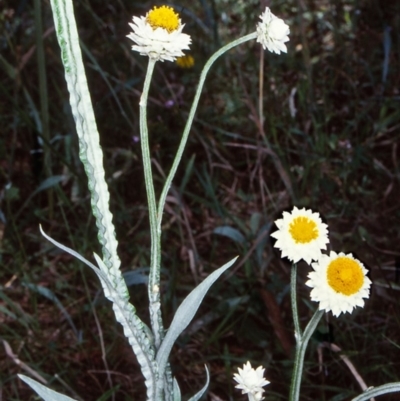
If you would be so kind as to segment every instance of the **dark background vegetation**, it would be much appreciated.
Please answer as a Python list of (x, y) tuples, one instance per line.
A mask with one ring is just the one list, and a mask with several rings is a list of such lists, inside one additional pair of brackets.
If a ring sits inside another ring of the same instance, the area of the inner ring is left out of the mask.
[[(269, 236), (274, 220), (294, 205), (319, 211), (329, 225), (332, 250), (355, 254), (368, 268), (374, 284), (365, 308), (336, 318), (327, 313), (307, 351), (301, 400), (349, 400), (362, 390), (337, 353), (322, 347), (329, 340), (341, 348), (369, 387), (400, 380), (400, 269), (399, 141), (400, 135), (400, 3), (396, 0), (277, 0), (262, 4), (254, 0), (204, 0), (189, 2), (178, 0), (174, 4), (194, 41), (190, 52), (196, 60), (194, 68), (183, 70), (173, 63), (157, 63), (149, 99), (149, 126), (157, 194), (173, 159), (202, 66), (217, 47), (254, 30), (258, 17), (267, 4), (291, 26), (287, 55), (263, 54), (255, 41), (235, 49), (218, 62), (209, 75), (182, 164), (168, 198), (164, 217), (162, 290), (164, 319), (167, 327), (180, 300), (212, 270), (239, 254), (239, 262), (212, 287), (195, 319), (173, 350), (172, 366), (185, 395), (193, 394), (205, 383), (204, 363), (210, 367), (212, 378), (207, 400), (246, 399), (235, 389), (231, 374), (247, 360), (266, 366), (267, 400), (287, 400), (293, 356), (293, 335), (288, 288), (290, 267), (273, 248)], [(100, 253), (84, 173), (79, 159), (76, 136), (48, 1), (0, 0), (0, 90), (0, 338), (0, 400), (35, 400), (33, 392), (15, 376), (19, 373), (37, 375), (55, 389), (80, 400), (144, 400), (144, 387), (139, 368), (107, 301), (102, 296), (97, 277), (70, 256), (54, 248), (39, 234), (39, 223), (49, 235), (91, 259), (93, 251)], [(139, 144), (138, 105), (147, 59), (130, 50), (128, 23), (133, 15), (144, 15), (154, 3), (134, 1), (74, 0), (74, 4), (88, 78), (102, 143), (123, 272), (139, 272), (149, 264), (149, 233)], [(309, 266), (300, 265), (299, 302), (303, 327), (316, 309), (304, 284)], [(131, 298), (143, 319), (147, 319), (146, 285), (130, 283)], [(260, 77), (263, 83), (262, 115), (259, 109)], [(379, 400), (400, 400), (400, 395), (386, 395)]]

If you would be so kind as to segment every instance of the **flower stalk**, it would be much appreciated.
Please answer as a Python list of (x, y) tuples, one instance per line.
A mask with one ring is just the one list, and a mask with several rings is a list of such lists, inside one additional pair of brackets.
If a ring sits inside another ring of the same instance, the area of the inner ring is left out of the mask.
[(156, 60), (149, 57), (149, 62), (147, 70), (142, 94), (140, 100), (140, 130), (142, 153), (146, 190), (149, 208), (149, 214), (151, 237), (151, 258), (148, 291), (150, 305), (149, 305), (151, 324), (155, 339), (155, 345), (157, 349), (162, 341), (164, 331), (160, 307), (160, 274), (161, 252), (161, 229), (163, 212), (167, 195), (180, 162), (187, 142), (204, 84), (209, 70), (217, 59), (229, 50), (241, 44), (256, 38), (258, 33), (254, 32), (250, 34), (233, 41), (224, 46), (212, 55), (205, 65), (201, 74), (196, 92), (182, 136), (180, 143), (171, 168), (166, 180), (157, 206), (154, 189), (149, 146), (147, 119), (147, 101), (150, 84)]
[(189, 135), (200, 98), (208, 72), (217, 59), (229, 50), (246, 42), (255, 39), (258, 33), (254, 32), (229, 43), (214, 53), (206, 63), (201, 73), (198, 86), (196, 92), (189, 114), (182, 136), (180, 143), (171, 168), (164, 185), (160, 198), (158, 206), (158, 229), (161, 230), (162, 217), (167, 195), (170, 188), (183, 154)]
[(297, 279), (297, 264), (293, 264), (291, 271), (291, 302), (292, 312), (294, 324), (295, 334), (295, 338), (301, 338), (302, 333), (301, 332), (301, 328), (300, 328), (298, 312), (297, 303), (297, 293), (296, 289)]
[(291, 301), (293, 317), (295, 329), (295, 334), (296, 346), (294, 366), (292, 375), (289, 400), (292, 401), (299, 401), (301, 383), (304, 364), (304, 358), (308, 343), (320, 320), (324, 313), (324, 310), (321, 311), (317, 309), (303, 333), (301, 331), (298, 314), (297, 301), (296, 297), (297, 293), (296, 289), (297, 273), (297, 267), (295, 263), (292, 267), (291, 276)]
[(151, 253), (150, 268), (148, 286), (149, 309), (151, 325), (154, 337), (154, 345), (158, 350), (162, 340), (164, 331), (161, 314), (160, 293), (160, 274), (161, 252), (161, 226), (158, 230), (157, 221), (157, 204), (155, 194), (153, 178), (149, 143), (147, 119), (147, 104), (149, 89), (156, 61), (155, 59), (149, 58), (149, 60), (143, 90), (139, 103), (140, 109), (140, 140), (142, 152), (142, 156), (149, 215), (151, 242)]

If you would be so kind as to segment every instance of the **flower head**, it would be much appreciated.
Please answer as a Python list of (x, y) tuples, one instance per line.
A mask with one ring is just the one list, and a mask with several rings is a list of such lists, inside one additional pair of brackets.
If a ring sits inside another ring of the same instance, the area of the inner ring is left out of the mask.
[(314, 271), (308, 274), (309, 279), (305, 284), (312, 288), (311, 293), (311, 299), (320, 303), (318, 308), (321, 310), (332, 311), (334, 316), (339, 316), (340, 313), (351, 312), (357, 306), (364, 307), (364, 298), (368, 298), (371, 282), (366, 275), (367, 271), (361, 262), (357, 260), (350, 254), (341, 253), (337, 254), (333, 251), (328, 255), (322, 255), (318, 262), (312, 264)]
[(181, 57), (178, 57), (176, 60), (176, 64), (181, 68), (185, 69), (189, 69), (193, 67), (195, 63), (193, 56), (189, 55), (185, 55)]
[(126, 36), (137, 44), (132, 46), (132, 50), (140, 52), (141, 55), (146, 55), (155, 60), (165, 60), (174, 61), (176, 58), (184, 55), (183, 50), (188, 49), (191, 43), (191, 39), (189, 35), (182, 33), (183, 25), (178, 15), (171, 7), (165, 6), (160, 7), (155, 7), (147, 13), (145, 17), (133, 17), (133, 23), (129, 24), (133, 32)]
[(302, 259), (309, 263), (313, 260), (318, 260), (321, 255), (321, 249), (326, 249), (326, 245), (329, 241), (328, 236), (327, 224), (322, 223), (318, 213), (314, 213), (310, 210), (302, 209), (297, 209), (295, 206), (291, 213), (283, 212), (283, 218), (274, 221), (279, 230), (270, 235), (277, 240), (274, 246), (282, 251), (282, 257), (286, 257), (294, 263)]
[(260, 17), (261, 21), (257, 25), (257, 42), (261, 43), (265, 51), (266, 48), (271, 52), (279, 54), (282, 52), (286, 53), (287, 51), (286, 45), (283, 43), (289, 41), (289, 37), (288, 36), (290, 32), (289, 26), (281, 19), (272, 14), (269, 8), (267, 6), (265, 10)]
[(235, 387), (242, 390), (242, 394), (248, 394), (249, 401), (259, 401), (263, 399), (262, 395), (265, 390), (261, 387), (268, 385), (270, 382), (264, 379), (263, 375), (265, 370), (261, 365), (256, 369), (252, 368), (249, 361), (243, 365), (243, 369), (238, 368), (238, 373), (234, 373), (234, 380), (238, 383)]

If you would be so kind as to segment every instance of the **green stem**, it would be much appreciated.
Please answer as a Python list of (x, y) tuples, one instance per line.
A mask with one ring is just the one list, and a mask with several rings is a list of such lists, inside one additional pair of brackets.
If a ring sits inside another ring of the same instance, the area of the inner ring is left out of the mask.
[(197, 108), (200, 97), (205, 81), (207, 75), (214, 62), (222, 55), (229, 50), (243, 43), (251, 40), (257, 38), (257, 33), (254, 32), (235, 40), (224, 46), (212, 55), (205, 65), (202, 71), (197, 89), (190, 111), (180, 144), (175, 157), (170, 171), (163, 188), (158, 207), (158, 229), (161, 230), (161, 225), (163, 212), (167, 195), (183, 154)]
[(296, 351), (294, 365), (290, 390), (290, 394), (289, 401), (298, 401), (299, 399), (301, 382), (304, 363), (304, 359), (305, 353), (308, 343), (320, 320), (324, 313), (324, 309), (323, 311), (317, 310), (308, 324), (302, 336), (296, 339)]
[(163, 335), (163, 328), (160, 304), (160, 270), (161, 248), (160, 242), (161, 236), (161, 230), (157, 226), (157, 207), (152, 172), (147, 123), (147, 102), (149, 89), (154, 68), (156, 61), (149, 58), (149, 62), (145, 79), (142, 95), (139, 102), (140, 110), (140, 133), (145, 182), (149, 212), (150, 229), (151, 239), (151, 256), (149, 278), (148, 286), (149, 306), (151, 325), (154, 337), (154, 343), (157, 350), (159, 348)]
[(297, 275), (297, 265), (293, 264), (291, 272), (291, 301), (293, 317), (295, 329), (296, 351), (290, 391), (289, 401), (298, 401), (299, 399), (301, 382), (304, 363), (304, 359), (305, 353), (308, 343), (324, 312), (324, 311), (317, 310), (308, 324), (303, 334), (301, 332), (299, 321), (297, 303), (297, 293), (296, 289)]
[(364, 393), (352, 399), (352, 401), (367, 401), (374, 397), (376, 397), (385, 394), (396, 392), (400, 392), (400, 382), (394, 382), (392, 383), (388, 383), (377, 387), (373, 387), (368, 389), (364, 391)]
[(296, 289), (297, 275), (297, 264), (293, 264), (291, 271), (291, 302), (293, 318), (295, 330), (295, 338), (297, 343), (297, 339), (301, 339), (302, 334), (299, 322), (297, 303), (297, 293)]

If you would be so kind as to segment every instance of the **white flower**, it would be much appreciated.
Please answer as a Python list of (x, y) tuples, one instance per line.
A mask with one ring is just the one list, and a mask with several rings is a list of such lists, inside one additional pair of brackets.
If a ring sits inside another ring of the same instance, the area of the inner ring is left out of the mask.
[(273, 52), (279, 54), (282, 52), (286, 53), (287, 51), (286, 45), (283, 43), (289, 41), (289, 37), (288, 36), (290, 32), (289, 27), (283, 20), (277, 17), (271, 13), (270, 9), (266, 6), (265, 12), (259, 17), (262, 21), (257, 24), (257, 42), (261, 43), (265, 51), (266, 47), (270, 52)]
[(296, 263), (303, 258), (309, 264), (314, 260), (318, 260), (321, 255), (321, 249), (326, 249), (326, 245), (329, 241), (328, 236), (327, 224), (322, 223), (318, 213), (314, 213), (310, 210), (302, 209), (297, 209), (295, 206), (291, 213), (283, 212), (283, 218), (274, 221), (279, 230), (270, 235), (277, 240), (274, 246), (282, 251), (282, 257), (288, 257), (289, 260)]
[(350, 254), (341, 253), (337, 254), (332, 251), (329, 256), (324, 254), (317, 262), (312, 264), (314, 271), (308, 274), (309, 279), (305, 284), (312, 288), (310, 296), (313, 301), (319, 302), (319, 310), (332, 311), (334, 316), (339, 316), (340, 313), (351, 312), (357, 306), (364, 307), (364, 299), (369, 297), (371, 282), (366, 275), (367, 271), (361, 262), (357, 260)]
[(129, 24), (133, 32), (126, 36), (137, 44), (132, 46), (132, 50), (140, 52), (141, 55), (146, 55), (153, 59), (162, 61), (166, 60), (173, 61), (177, 58), (184, 55), (183, 50), (188, 49), (191, 43), (191, 39), (189, 35), (182, 33), (183, 26), (178, 14), (170, 7), (165, 6), (155, 7), (147, 13), (145, 17), (133, 17), (133, 23)]
[(263, 395), (264, 389), (261, 387), (268, 385), (270, 382), (264, 379), (263, 375), (265, 370), (261, 365), (256, 369), (252, 368), (249, 361), (243, 365), (243, 369), (238, 368), (238, 373), (234, 373), (234, 380), (238, 383), (235, 387), (242, 390), (242, 394), (248, 394), (249, 401), (259, 401), (263, 399)]

